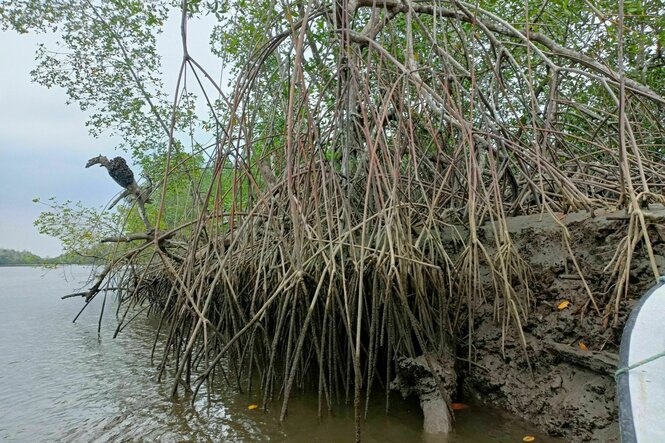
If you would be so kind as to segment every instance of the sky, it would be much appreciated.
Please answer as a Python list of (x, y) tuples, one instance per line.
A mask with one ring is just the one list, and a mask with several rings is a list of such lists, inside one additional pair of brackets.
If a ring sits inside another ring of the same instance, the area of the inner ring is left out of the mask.
[[(40, 213), (48, 207), (32, 201), (36, 197), (44, 201), (53, 196), (60, 200), (82, 201), (88, 207), (102, 208), (122, 189), (107, 175), (104, 168), (84, 168), (88, 159), (100, 154), (112, 157), (125, 154), (114, 149), (120, 140), (105, 136), (94, 138), (88, 134), (85, 124), (87, 117), (76, 104), (66, 105), (67, 95), (57, 87), (49, 89), (31, 82), (30, 71), (36, 66), (35, 53), (38, 42), (54, 48), (55, 36), (27, 34), (21, 35), (11, 31), (0, 32), (0, 59), (3, 65), (0, 69), (0, 248), (27, 250), (41, 256), (52, 257), (60, 254), (63, 250), (58, 240), (38, 233), (33, 223)], [(158, 39), (158, 49), (162, 53), (166, 87), (174, 88), (181, 56), (178, 16), (173, 15), (166, 24), (166, 32)], [(213, 23), (211, 18), (190, 23), (188, 30), (190, 53), (206, 68), (214, 72), (219, 63), (209, 51), (209, 34)]]

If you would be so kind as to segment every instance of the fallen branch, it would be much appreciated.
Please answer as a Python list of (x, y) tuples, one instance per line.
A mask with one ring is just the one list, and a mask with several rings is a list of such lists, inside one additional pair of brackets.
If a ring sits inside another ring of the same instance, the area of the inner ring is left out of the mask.
[[(86, 292), (82, 292), (74, 293), (67, 295), (61, 297), (61, 299), (65, 299), (78, 297), (85, 296), (88, 292), (87, 290)], [(110, 287), (108, 288), (104, 288), (103, 291), (113, 291), (121, 289), (122, 288), (116, 287)]]
[(543, 344), (548, 351), (556, 355), (565, 361), (585, 368), (597, 373), (613, 375), (617, 368), (619, 359), (617, 354), (604, 351), (593, 351), (580, 349), (563, 344), (550, 341), (544, 341)]
[(131, 242), (140, 240), (144, 240), (148, 241), (154, 239), (154, 235), (150, 235), (149, 233), (139, 233), (137, 234), (130, 234), (125, 236), (111, 237), (101, 239), (99, 243), (114, 243)]

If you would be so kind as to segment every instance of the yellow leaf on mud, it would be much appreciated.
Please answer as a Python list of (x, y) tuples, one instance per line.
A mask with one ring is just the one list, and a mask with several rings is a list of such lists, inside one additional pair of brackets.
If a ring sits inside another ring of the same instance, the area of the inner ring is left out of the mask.
[(527, 442), (532, 442), (536, 440), (537, 439), (533, 436), (528, 435), (523, 437), (522, 441)]
[(560, 303), (559, 302), (558, 309), (561, 310), (562, 310), (566, 308), (570, 305), (570, 301), (569, 300), (565, 300)]
[(589, 350), (587, 346), (581, 341), (578, 344), (579, 348), (585, 351), (588, 351)]
[(469, 405), (462, 403), (451, 403), (450, 405), (452, 410), (461, 410), (465, 409), (469, 407)]
[(249, 406), (248, 404), (248, 409), (251, 410), (257, 409), (258, 407), (258, 405), (254, 404), (250, 404)]

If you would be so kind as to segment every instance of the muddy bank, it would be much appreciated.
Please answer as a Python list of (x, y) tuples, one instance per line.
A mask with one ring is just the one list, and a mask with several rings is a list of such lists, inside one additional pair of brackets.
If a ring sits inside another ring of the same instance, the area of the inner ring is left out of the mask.
[[(618, 349), (623, 326), (632, 307), (645, 291), (655, 283), (646, 252), (638, 245), (632, 258), (629, 295), (621, 300), (618, 323), (614, 325), (610, 307), (614, 305), (613, 294), (616, 280), (606, 268), (627, 231), (628, 223), (619, 213), (601, 213), (592, 218), (584, 212), (560, 218), (571, 234), (570, 246), (596, 303), (597, 312), (576, 270), (561, 234), (561, 228), (554, 221), (532, 216), (517, 217), (509, 221), (509, 228), (518, 250), (530, 264), (533, 272), (530, 286), (532, 297), (531, 310), (527, 321), (523, 326), (527, 343), (531, 373), (514, 327), (509, 324), (506, 339), (502, 343), (502, 332), (493, 319), (493, 308), (487, 304), (479, 305), (473, 330), (472, 365), (465, 362), (460, 366), (463, 394), (480, 402), (505, 409), (532, 422), (554, 436), (559, 436), (575, 441), (619, 442), (619, 434), (615, 384), (613, 376), (618, 360)], [(665, 270), (665, 244), (658, 227), (650, 226), (649, 231), (659, 269)], [(469, 350), (465, 339), (459, 339), (459, 355), (466, 356)], [(665, 211), (660, 207), (652, 211), (657, 216), (665, 215)], [(490, 229), (486, 226), (485, 233), (490, 236)]]

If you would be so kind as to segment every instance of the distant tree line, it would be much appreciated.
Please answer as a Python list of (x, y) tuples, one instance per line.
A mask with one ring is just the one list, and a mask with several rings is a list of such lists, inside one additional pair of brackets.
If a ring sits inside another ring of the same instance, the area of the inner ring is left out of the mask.
[(37, 265), (70, 264), (91, 264), (94, 259), (90, 257), (85, 257), (74, 254), (63, 254), (53, 258), (43, 258), (28, 251), (20, 251), (0, 248), (0, 266), (13, 265)]

